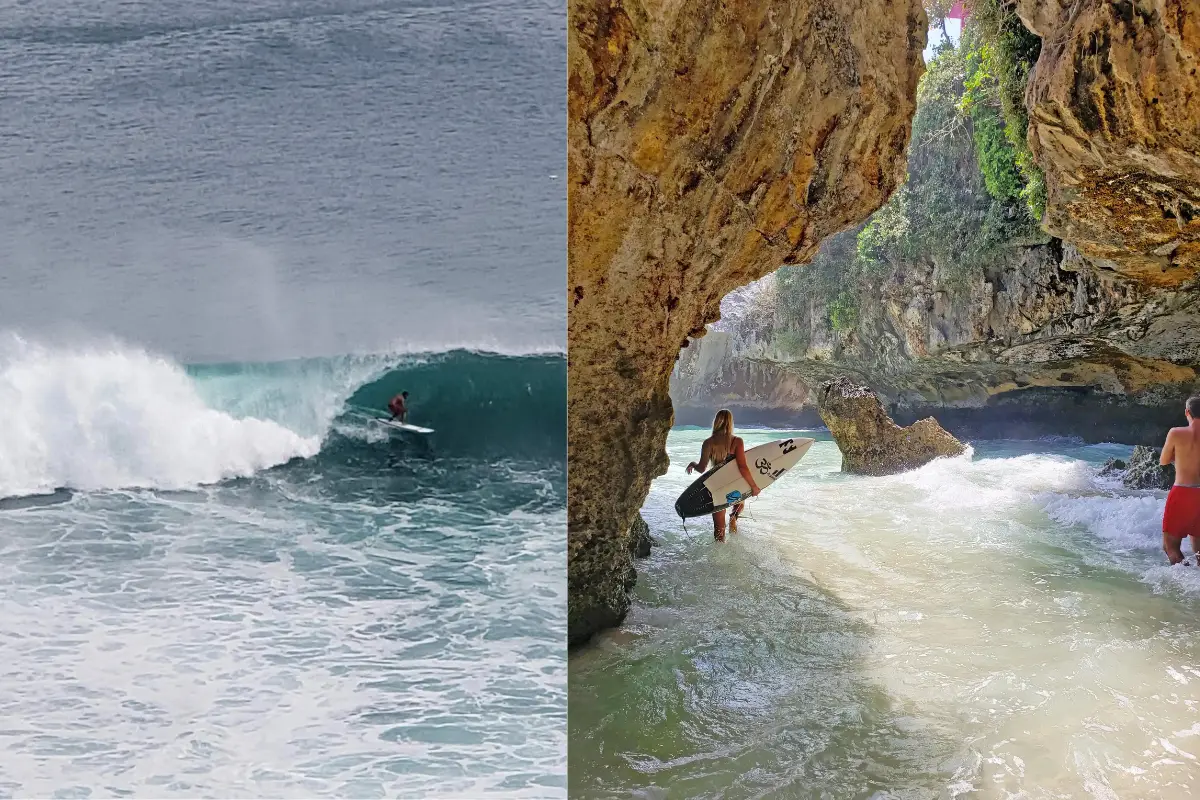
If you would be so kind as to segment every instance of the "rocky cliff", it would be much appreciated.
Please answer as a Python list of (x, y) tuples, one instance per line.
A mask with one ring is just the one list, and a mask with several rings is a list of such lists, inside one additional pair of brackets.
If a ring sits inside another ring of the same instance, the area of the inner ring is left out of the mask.
[(1151, 290), (1090, 266), (1068, 245), (1056, 243), (1014, 247), (986, 273), (981, 270), (965, 290), (947, 291), (929, 262), (900, 263), (864, 296), (855, 326), (839, 331), (830, 327), (828, 309), (816, 295), (802, 309), (788, 309), (761, 289), (752, 304), (730, 310), (721, 327), (682, 352), (671, 382), (677, 420), (684, 424), (709, 424), (714, 407), (731, 407), (738, 422), (791, 426), (821, 425), (813, 392), (820, 383), (844, 374), (875, 389), (897, 421), (910, 421), (933, 414), (957, 436), (989, 438), (1077, 435), (1087, 440), (1159, 445), (1167, 426), (1179, 423), (1183, 399), (1200, 390), (1196, 377), (1200, 359), (1191, 331), (1200, 329), (1200, 293), (1193, 289)]
[[(832, 237), (809, 266), (785, 269), (728, 304), (723, 334), (683, 353), (672, 382), (681, 420), (700, 423), (716, 404), (731, 407), (739, 420), (801, 425), (814, 424), (813, 386), (843, 373), (876, 388), (898, 421), (932, 414), (960, 436), (1070, 436), (1159, 445), (1166, 426), (1178, 422), (1184, 397), (1198, 390), (1200, 293), (1188, 270), (1183, 238), (1176, 250), (1184, 261), (1147, 273), (1143, 252), (1110, 220), (1133, 209), (1104, 206), (1066, 187), (1084, 162), (1064, 160), (1033, 143), (1046, 172), (1049, 229), (1066, 236), (1076, 235), (1054, 221), (1068, 202), (1092, 204), (1067, 215), (1081, 224), (1109, 218), (1108, 240), (1129, 256), (1118, 264), (1081, 232), (1079, 244), (1005, 222), (1022, 215), (1021, 203), (1013, 197), (997, 199), (978, 168), (980, 137), (956, 111), (964, 94), (961, 56), (936, 60), (921, 90), (908, 182), (866, 228)], [(1033, 25), (1058, 31), (1043, 47), (1029, 84), (1030, 138), (1049, 135), (1038, 104), (1052, 85), (1041, 69), (1062, 69), (1063, 31), (1093, 30), (1102, 17), (1114, 26), (1109, 38), (1132, 35), (1166, 74), (1196, 57), (1193, 32), (1200, 5), (1167, 22), (1151, 14), (1132, 28), (1116, 4), (1075, 3), (1061, 13), (1043, 5)], [(1168, 155), (1148, 159), (1178, 177), (1184, 174), (1178, 136), (1161, 138)], [(1098, 86), (1083, 82), (1088, 72), (1077, 73), (1076, 100), (1104, 93), (1112, 71), (1098, 68)], [(1100, 161), (1123, 159), (1112, 129), (1094, 143)], [(1005, 223), (991, 239), (977, 233), (995, 218)], [(1173, 219), (1173, 231), (1186, 239), (1192, 223)], [(1128, 148), (1149, 153), (1144, 125), (1139, 143)], [(1082, 112), (1063, 108), (1059, 120)], [(1184, 128), (1181, 116), (1170, 123), (1176, 131)], [(1141, 64), (1139, 75), (1150, 75), (1150, 64)], [(1064, 154), (1077, 152), (1056, 139)], [(1116, 67), (1127, 78), (1132, 66)], [(1123, 103), (1133, 102), (1126, 85)]]
[(576, 642), (620, 621), (628, 609), (627, 590), (633, 578), (628, 535), (652, 479), (666, 470), (665, 438), (673, 418), (667, 383), (680, 348), (717, 316), (724, 295), (784, 264), (807, 261), (824, 238), (865, 218), (884, 202), (901, 181), (928, 21), (918, 0), (797, 0), (784, 4), (755, 0), (674, 0), (668, 3), (574, 0), (569, 6), (568, 71), (569, 553), (569, 637)]
[(1017, 11), (1028, 29), (1042, 38), (1042, 47), (1024, 99), (1029, 112), (1028, 140), (1035, 159), (1045, 173), (1048, 201), (1044, 224), (1047, 231), (1071, 243), (1099, 267), (1151, 287), (1176, 287), (1194, 280), (1200, 272), (1200, 55), (1200, 5), (1193, 0), (1017, 0)]

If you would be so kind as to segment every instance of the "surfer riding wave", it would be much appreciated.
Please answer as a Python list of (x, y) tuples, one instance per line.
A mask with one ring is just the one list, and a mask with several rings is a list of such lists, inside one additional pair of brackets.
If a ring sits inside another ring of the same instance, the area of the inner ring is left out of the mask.
[(403, 424), (407, 424), (407, 408), (406, 403), (408, 396), (408, 392), (405, 390), (391, 399), (388, 404), (388, 409), (391, 413), (391, 420), (398, 420)]
[[(711, 436), (703, 442), (699, 461), (689, 463), (685, 469), (689, 475), (695, 470), (703, 473), (710, 460), (714, 466), (721, 466), (732, 460), (736, 460), (739, 471), (749, 486), (751, 496), (758, 496), (759, 491), (745, 458), (745, 449), (743, 440), (733, 434), (733, 414), (725, 408), (715, 414)], [(725, 510), (721, 509), (712, 513), (714, 525), (714, 538), (718, 541), (724, 541), (726, 528)], [(736, 532), (736, 521), (743, 508), (744, 502), (738, 502), (733, 507), (730, 517), (729, 527), (731, 531)]]
[(389, 458), (420, 440), (379, 437), (378, 427), (366, 425), (406, 386), (417, 386), (419, 421), (438, 431), (437, 457), (488, 468), (495, 464), (560, 468), (566, 456), (566, 356), (556, 351), (512, 354), (456, 349), (441, 352), (353, 355), (269, 362), (231, 362), (185, 365), (132, 344), (107, 339), (95, 345), (50, 346), (0, 333), (0, 402), (8, 411), (0, 420), (0, 500), (50, 493), (60, 489), (86, 492), (138, 488), (182, 491), (268, 472), (277, 477), (295, 470), (327, 470)]

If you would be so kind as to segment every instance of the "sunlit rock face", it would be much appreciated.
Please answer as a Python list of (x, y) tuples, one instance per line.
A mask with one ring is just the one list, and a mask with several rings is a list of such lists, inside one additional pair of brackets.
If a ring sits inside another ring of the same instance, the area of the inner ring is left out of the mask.
[(918, 0), (796, 0), (792, 2), (687, 0), (650, 3), (576, 0), (569, 5), (568, 58), (569, 563), (569, 637), (576, 643), (624, 618), (634, 574), (627, 537), (652, 479), (666, 469), (665, 440), (673, 418), (667, 383), (682, 344), (716, 318), (722, 296), (782, 265), (808, 260), (825, 237), (864, 219), (882, 204), (901, 182), (928, 22)]
[(854, 474), (878, 476), (895, 474), (918, 468), (937, 458), (960, 456), (966, 451), (965, 446), (941, 427), (933, 417), (928, 417), (905, 427), (899, 426), (889, 417), (877, 395), (867, 387), (842, 376), (822, 383), (816, 393), (820, 415), (842, 453), (842, 471)]
[(1028, 138), (1036, 161), (1045, 172), (1049, 194), (1045, 229), (1073, 245), (1100, 268), (1112, 270), (1147, 286), (1176, 287), (1200, 275), (1200, 4), (1192, 0), (1081, 0), (1077, 2), (1018, 0), (1017, 10), (1023, 21), (1043, 42), (1025, 99), (1031, 118)]

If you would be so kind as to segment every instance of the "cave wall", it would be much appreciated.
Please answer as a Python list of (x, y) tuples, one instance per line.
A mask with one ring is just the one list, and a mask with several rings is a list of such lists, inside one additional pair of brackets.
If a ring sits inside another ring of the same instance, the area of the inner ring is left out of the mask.
[(1176, 287), (1200, 276), (1200, 4), (1193, 0), (1073, 0), (1017, 0), (1017, 11), (1025, 25), (1043, 40), (1025, 97), (1030, 119), (1028, 140), (1036, 161), (1046, 174), (1048, 198), (1044, 229), (1075, 246), (1099, 266), (1153, 287)]
[[(726, 318), (722, 325), (735, 334), (723, 346), (729, 363), (681, 359), (672, 388), (693, 417), (716, 405), (745, 410), (762, 419), (803, 419), (812, 411), (809, 388), (842, 371), (874, 386), (902, 420), (933, 412), (957, 433), (973, 436), (1076, 435), (1089, 440), (1157, 444), (1166, 425), (1179, 422), (1182, 399), (1199, 390), (1200, 282), (1197, 278), (1196, 243), (1200, 222), (1194, 201), (1200, 176), (1200, 112), (1196, 111), (1200, 2), (1079, 2), (1021, 2), (1016, 5), (1024, 23), (1044, 40), (1025, 95), (1030, 117), (1028, 141), (1046, 177), (1049, 203), (1042, 227), (1050, 233), (1041, 242), (1018, 242), (959, 289), (948, 288), (941, 274), (963, 271), (964, 264), (946, 264), (929, 255), (900, 259), (860, 305), (860, 317), (851, 330), (833, 331), (819, 298), (764, 327)], [(976, 174), (960, 188), (963, 205), (978, 204), (983, 189)], [(964, 149), (958, 158), (972, 160), (969, 141), (947, 137), (940, 147)], [(804, 341), (800, 351), (781, 346), (785, 341)], [(853, 257), (854, 242), (840, 246)]]
[(634, 574), (626, 539), (651, 480), (666, 469), (665, 438), (674, 418), (668, 392), (669, 377), (681, 346), (717, 317), (722, 296), (784, 264), (808, 260), (824, 238), (867, 217), (887, 199), (901, 180), (928, 22), (918, 0), (798, 0), (784, 5), (757, 0), (676, 0), (664, 3), (574, 0), (568, 7), (568, 324), (569, 370), (568, 628), (573, 643), (623, 619)]

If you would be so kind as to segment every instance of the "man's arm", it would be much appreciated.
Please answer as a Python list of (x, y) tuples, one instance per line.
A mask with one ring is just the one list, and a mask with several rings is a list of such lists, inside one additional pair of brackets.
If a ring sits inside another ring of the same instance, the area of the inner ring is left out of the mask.
[(1168, 432), (1160, 457), (1160, 466), (1166, 466), (1172, 464), (1175, 458), (1175, 442), (1174, 437), (1175, 431), (1172, 430)]
[(751, 488), (751, 496), (757, 496), (759, 491), (745, 458), (744, 442), (738, 438), (735, 448), (735, 458), (740, 472)]

